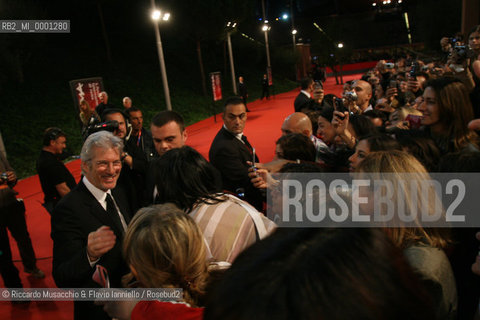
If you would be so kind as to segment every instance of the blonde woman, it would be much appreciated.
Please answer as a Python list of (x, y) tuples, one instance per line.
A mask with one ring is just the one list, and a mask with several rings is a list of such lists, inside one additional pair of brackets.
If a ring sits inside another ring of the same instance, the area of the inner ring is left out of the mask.
[(202, 234), (195, 221), (172, 204), (156, 205), (140, 209), (130, 223), (125, 236), (123, 246), (124, 258), (132, 271), (123, 278), (124, 287), (163, 288), (183, 288), (183, 301), (138, 301), (107, 303), (105, 309), (110, 316), (120, 319), (184, 319), (202, 319), (203, 308), (199, 308), (199, 301), (204, 294), (208, 275), (208, 267), (206, 246)]
[(80, 114), (79, 115), (80, 119), (82, 122), (83, 126), (87, 126), (96, 121), (100, 121), (100, 118), (94, 110), (92, 110), (89, 104), (86, 100), (82, 99), (79, 103)]
[[(439, 210), (443, 211), (433, 188), (424, 193), (421, 187), (424, 182), (431, 179), (425, 168), (413, 156), (401, 151), (391, 150), (393, 151), (379, 151), (368, 154), (355, 170), (360, 177), (379, 181), (390, 182), (394, 189), (392, 198), (395, 208), (399, 208), (400, 201), (404, 202), (403, 210), (406, 215), (416, 212), (418, 217), (410, 223), (404, 223), (399, 217), (400, 210), (395, 210), (395, 217), (385, 230), (396, 246), (402, 249), (411, 266), (419, 273), (434, 302), (439, 319), (454, 319), (456, 315), (457, 303), (457, 294), (454, 276), (449, 262), (443, 250), (448, 244), (447, 229), (433, 228), (423, 228), (418, 216), (438, 214)], [(360, 209), (365, 213), (375, 210), (370, 205)], [(419, 187), (412, 190), (412, 184)], [(404, 195), (402, 200), (396, 195)], [(381, 206), (380, 212), (385, 212)], [(400, 184), (402, 180), (407, 182)]]

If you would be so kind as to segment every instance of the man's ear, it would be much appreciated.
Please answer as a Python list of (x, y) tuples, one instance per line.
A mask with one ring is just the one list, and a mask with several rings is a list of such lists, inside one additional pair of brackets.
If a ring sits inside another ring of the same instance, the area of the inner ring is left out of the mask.
[(183, 136), (183, 142), (185, 143), (187, 139), (188, 136), (187, 131), (186, 129), (185, 129), (182, 134)]
[(89, 171), (85, 169), (88, 168), (88, 164), (87, 163), (82, 161), (81, 164), (81, 165), (82, 172), (86, 172)]

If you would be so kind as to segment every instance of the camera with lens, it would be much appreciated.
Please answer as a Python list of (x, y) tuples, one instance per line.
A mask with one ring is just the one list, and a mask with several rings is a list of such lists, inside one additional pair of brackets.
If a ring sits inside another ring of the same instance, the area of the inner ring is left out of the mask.
[(451, 45), (451, 50), (449, 56), (454, 58), (454, 63), (457, 64), (461, 64), (468, 58), (469, 54), (469, 47), (463, 44), (463, 39), (459, 38), (449, 38)]
[(393, 69), (395, 66), (395, 64), (391, 62), (386, 63), (384, 65), (386, 70), (387, 69)]
[(346, 91), (344, 94), (344, 98), (347, 100), (353, 101), (357, 101), (358, 97), (358, 96), (355, 91), (351, 90), (353, 91)]
[(100, 123), (96, 123), (89, 126), (86, 131), (86, 136), (85, 138), (92, 134), (96, 132), (102, 131), (106, 131), (113, 132), (119, 127), (118, 121), (114, 120), (110, 120)]
[(415, 78), (417, 74), (417, 73), (419, 70), (419, 64), (416, 60), (414, 63), (413, 61), (409, 74), (411, 78)]

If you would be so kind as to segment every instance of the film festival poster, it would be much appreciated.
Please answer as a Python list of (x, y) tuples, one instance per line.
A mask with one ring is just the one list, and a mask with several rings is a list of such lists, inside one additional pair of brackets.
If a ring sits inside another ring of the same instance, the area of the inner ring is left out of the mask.
[(89, 78), (73, 80), (69, 82), (73, 100), (74, 104), (75, 112), (80, 113), (80, 101), (83, 100), (87, 101), (91, 109), (94, 110), (96, 106), (100, 103), (99, 96), (98, 98), (100, 92), (104, 91), (103, 80), (101, 77), (93, 77)]

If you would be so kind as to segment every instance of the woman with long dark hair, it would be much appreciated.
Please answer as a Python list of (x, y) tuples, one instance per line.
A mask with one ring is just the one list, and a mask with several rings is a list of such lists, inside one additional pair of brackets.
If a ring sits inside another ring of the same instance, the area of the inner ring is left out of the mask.
[(473, 112), (472, 107), (467, 90), (460, 80), (448, 77), (444, 77), (428, 81), (423, 96), (423, 101), (418, 108), (423, 114), (421, 122), (427, 132), (435, 142), (443, 154), (447, 153), (460, 151), (464, 149), (471, 150), (478, 150), (478, 137), (476, 133), (468, 128), (468, 124), (473, 118)]
[(260, 213), (253, 207), (246, 202), (233, 195), (224, 193), (220, 185), (220, 179), (218, 171), (201, 155), (195, 150), (188, 146), (170, 150), (161, 157), (155, 165), (155, 183), (158, 193), (155, 203), (174, 203), (197, 222), (207, 241), (212, 258), (218, 261), (225, 261), (231, 263), (239, 253), (259, 239), (263, 238), (275, 228), (275, 224)]

